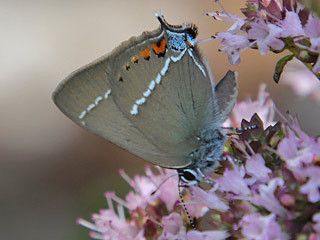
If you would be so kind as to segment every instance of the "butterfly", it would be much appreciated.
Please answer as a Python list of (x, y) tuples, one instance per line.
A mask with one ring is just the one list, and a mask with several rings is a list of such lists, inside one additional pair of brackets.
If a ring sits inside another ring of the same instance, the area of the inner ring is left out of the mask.
[(63, 81), (59, 85), (53, 94), (53, 101), (63, 113), (80, 126), (98, 135), (153, 164), (167, 168), (176, 169), (181, 180), (187, 184), (192, 185), (203, 181), (206, 175), (217, 168), (222, 157), (224, 145), (227, 137), (221, 126), (230, 113), (236, 101), (238, 91), (237, 72), (229, 71), (215, 86), (209, 64), (203, 58), (197, 45), (196, 37), (198, 33), (197, 27), (193, 24), (171, 25), (166, 22), (162, 14), (154, 13), (160, 23), (160, 28), (150, 32), (145, 32), (122, 43), (110, 53), (79, 69), (72, 73)]

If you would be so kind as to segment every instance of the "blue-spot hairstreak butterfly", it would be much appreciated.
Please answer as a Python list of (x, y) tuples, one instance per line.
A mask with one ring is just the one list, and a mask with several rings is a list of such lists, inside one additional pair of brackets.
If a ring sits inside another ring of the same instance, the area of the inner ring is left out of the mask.
[(196, 44), (197, 28), (194, 24), (187, 24), (176, 26), (168, 24), (161, 14), (155, 13), (161, 27), (151, 32), (144, 32), (141, 36), (131, 38), (124, 42), (110, 53), (83, 67), (69, 75), (57, 88), (53, 94), (53, 100), (60, 109), (64, 113), (77, 124), (89, 130), (151, 163), (167, 168), (177, 169), (181, 180), (188, 184), (195, 184), (204, 180), (204, 176), (219, 165), (223, 151), (226, 135), (220, 126), (228, 116), (235, 103), (237, 95), (237, 76), (236, 72), (229, 71), (215, 87), (211, 72), (207, 62), (202, 57)]

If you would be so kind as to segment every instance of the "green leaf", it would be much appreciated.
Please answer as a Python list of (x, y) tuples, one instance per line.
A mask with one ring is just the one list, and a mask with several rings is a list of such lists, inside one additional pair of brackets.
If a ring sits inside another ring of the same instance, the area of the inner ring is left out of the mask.
[(280, 59), (277, 63), (275, 67), (275, 71), (273, 77), (274, 81), (277, 83), (278, 83), (281, 75), (285, 66), (288, 62), (292, 60), (295, 55), (293, 53), (292, 55), (288, 55)]

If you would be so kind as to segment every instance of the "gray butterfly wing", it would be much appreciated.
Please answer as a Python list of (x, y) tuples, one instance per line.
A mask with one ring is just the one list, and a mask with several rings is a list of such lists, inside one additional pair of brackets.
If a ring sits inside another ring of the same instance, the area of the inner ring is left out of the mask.
[[(169, 66), (170, 48), (162, 58), (151, 51), (149, 60), (140, 57), (138, 63), (134, 63), (134, 57), (159, 40), (158, 36), (163, 32), (163, 28), (146, 33), (137, 38), (133, 38), (122, 44), (111, 53), (80, 69), (72, 74), (60, 84), (54, 93), (53, 98), (58, 107), (70, 118), (79, 125), (110, 141), (136, 155), (150, 162), (164, 167), (179, 168), (187, 166), (190, 162), (187, 155), (199, 146), (197, 138), (202, 130), (209, 128), (219, 120), (218, 114), (218, 108), (215, 98), (212, 82), (209, 71), (204, 64), (196, 48), (190, 50), (190, 54), (186, 51), (177, 63), (171, 60)], [(151, 82), (156, 79), (160, 72), (165, 72), (161, 78), (161, 82), (153, 88)], [(136, 102), (141, 103), (145, 93), (152, 88), (152, 92), (140, 106)], [(135, 115), (133, 112), (135, 103), (137, 107)]]
[(156, 154), (158, 151), (156, 147), (151, 144), (144, 136), (122, 113), (115, 102), (110, 82), (112, 78), (105, 67), (112, 58), (112, 53), (84, 66), (71, 74), (63, 81), (59, 85), (54, 92), (52, 97), (55, 103), (63, 113), (80, 126), (108, 140), (121, 147), (130, 151), (132, 149), (134, 153), (138, 152), (141, 147), (145, 146), (144, 151), (148, 154)]
[(220, 113), (219, 115), (221, 123), (225, 121), (230, 114), (236, 102), (238, 93), (238, 76), (237, 72), (229, 71), (228, 71), (224, 77), (219, 81), (215, 88), (215, 93)]

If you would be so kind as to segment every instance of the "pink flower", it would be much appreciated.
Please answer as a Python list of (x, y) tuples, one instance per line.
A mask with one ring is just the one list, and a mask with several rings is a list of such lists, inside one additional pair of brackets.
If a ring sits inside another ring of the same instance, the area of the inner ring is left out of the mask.
[(307, 24), (304, 27), (304, 31), (306, 35), (310, 38), (312, 44), (312, 48), (315, 50), (319, 51), (320, 49), (320, 27), (319, 29), (320, 23), (320, 19), (315, 17), (310, 14), (309, 17)]
[(218, 240), (223, 240), (229, 237), (231, 235), (226, 232), (228, 231), (222, 231), (224, 230), (218, 231), (209, 231), (201, 232), (193, 230), (188, 232), (185, 239), (188, 240), (213, 240), (211, 239)]
[(247, 38), (245, 36), (239, 35), (235, 35), (229, 32), (221, 32), (216, 35), (216, 39), (221, 39), (221, 45), (225, 46), (220, 50), (224, 53), (227, 53), (228, 59), (228, 60), (232, 65), (236, 65), (240, 63), (240, 52), (244, 50), (249, 47), (249, 42)]
[(186, 235), (186, 230), (183, 223), (182, 216), (177, 213), (171, 213), (169, 216), (165, 217), (162, 218), (162, 222), (163, 230), (162, 234), (159, 238), (159, 240), (171, 240), (184, 239), (185, 233)]
[(127, 195), (125, 199), (126, 199), (128, 209), (133, 210), (137, 209), (138, 207), (141, 208), (145, 208), (147, 204), (157, 199), (157, 196), (151, 194), (156, 188), (157, 186), (146, 177), (142, 176), (135, 176), (133, 180), (132, 179), (133, 184), (131, 186), (133, 187), (135, 191), (130, 191)]
[(228, 60), (232, 65), (236, 65), (240, 63), (240, 52), (248, 48), (249, 46), (249, 41), (246, 36), (240, 35), (237, 33), (245, 33), (241, 29), (245, 22), (244, 18), (239, 17), (235, 14), (223, 12), (207, 12), (206, 15), (211, 16), (216, 20), (220, 20), (232, 26), (225, 32), (220, 32), (216, 34), (215, 39), (221, 39), (221, 45), (224, 46), (221, 50), (222, 52), (227, 54)]
[[(108, 205), (108, 209), (100, 210), (99, 214), (94, 214), (92, 217), (94, 224), (79, 218), (78, 223), (92, 230), (89, 235), (95, 239), (113, 240), (114, 239), (127, 240), (131, 239), (140, 240), (145, 240), (144, 235), (145, 231), (152, 231), (157, 223), (152, 221), (153, 217), (158, 218), (157, 214), (166, 212), (167, 211), (173, 211), (174, 206), (179, 199), (178, 188), (178, 181), (176, 171), (167, 169), (163, 170), (159, 168), (159, 174), (155, 174), (151, 171), (150, 167), (146, 167), (146, 176), (136, 176), (132, 179), (122, 170), (119, 171), (121, 176), (129, 183), (134, 190), (129, 192), (125, 201), (116, 196), (113, 192), (106, 192), (105, 195)], [(164, 227), (168, 230), (166, 234), (169, 234), (171, 230), (168, 221), (175, 221), (183, 226), (182, 220), (179, 222), (174, 214), (171, 218), (164, 218)], [(126, 221), (124, 210), (124, 206), (129, 209), (129, 214), (132, 214), (131, 219)], [(117, 212), (115, 211), (113, 201), (117, 203)], [(145, 223), (147, 227), (143, 228), (142, 227)], [(150, 225), (146, 224), (147, 222), (151, 222)], [(157, 191), (153, 194), (152, 194), (157, 188)], [(162, 203), (157, 205), (158, 202)]]
[[(297, 151), (298, 139), (295, 134), (292, 130), (289, 130), (287, 136), (280, 142), (278, 146), (278, 150), (277, 150), (279, 154), (283, 160), (286, 160), (294, 158), (297, 154)], [(297, 166), (297, 164), (293, 164), (296, 166)], [(290, 163), (289, 164), (290, 166)]]
[[(178, 176), (175, 170), (165, 169), (167, 170), (162, 170), (162, 175), (156, 175), (154, 174), (149, 176), (150, 181), (151, 180), (152, 182), (155, 176), (158, 180), (154, 182), (158, 185), (162, 184), (158, 191), (159, 191), (159, 199), (161, 199), (165, 204), (168, 210), (168, 211), (172, 211), (174, 206), (179, 200), (179, 199)], [(174, 177), (169, 177), (170, 176), (172, 176), (175, 175)], [(165, 179), (168, 178), (170, 179)], [(162, 182), (165, 181), (164, 183)]]
[(296, 12), (288, 11), (287, 10), (285, 19), (282, 22), (282, 26), (281, 37), (295, 37), (299, 36), (304, 35), (304, 30), (303, 32), (301, 21), (297, 13)]
[(276, 215), (272, 214), (268, 216), (262, 216), (258, 214), (246, 214), (242, 219), (240, 223), (240, 225), (242, 229), (242, 233), (245, 238), (245, 239), (252, 240), (264, 240), (275, 239), (282, 240), (289, 239), (288, 235), (282, 232), (281, 226), (276, 222)]
[[(300, 60), (305, 63), (312, 64), (313, 72), (320, 73), (320, 36), (319, 25), (320, 19), (312, 15), (309, 10), (305, 9), (294, 0), (290, 0), (282, 1), (283, 7), (279, 0), (256, 0), (254, 1), (248, 0), (245, 8), (240, 9), (246, 17), (246, 19), (237, 16), (231, 13), (225, 11), (220, 3), (219, 3), (224, 12), (206, 13), (216, 19), (225, 22), (231, 26), (227, 31), (216, 34), (217, 38), (224, 39), (220, 43), (225, 47), (221, 50), (228, 55), (228, 59), (231, 64), (235, 65), (240, 62), (240, 52), (245, 49), (250, 48), (258, 49), (263, 55), (270, 51), (277, 53), (282, 50), (287, 49)], [(278, 81), (281, 75), (282, 69), (285, 64), (284, 60), (280, 60), (275, 73), (275, 80)]]
[(239, 197), (246, 197), (251, 194), (250, 190), (247, 185), (246, 181), (244, 180), (244, 176), (245, 172), (243, 167), (239, 167), (234, 164), (234, 169), (232, 170), (225, 169), (225, 171), (222, 177), (218, 178), (215, 182), (220, 185), (219, 186), (219, 190), (227, 192), (231, 192), (235, 194)]
[(78, 223), (92, 230), (93, 231), (89, 233), (91, 237), (96, 239), (113, 240), (119, 239), (124, 240), (130, 239), (143, 240), (145, 239), (143, 235), (143, 230), (138, 228), (133, 222), (127, 222), (125, 216), (123, 206), (118, 204), (118, 214), (114, 211), (111, 199), (115, 195), (112, 193), (106, 193), (107, 200), (109, 207), (109, 209), (100, 210), (99, 214), (93, 214), (92, 216), (93, 224), (83, 219), (78, 219)]
[[(174, 185), (178, 186), (178, 177), (175, 170), (166, 169), (164, 170), (158, 168), (160, 174), (153, 174), (150, 167), (146, 167), (147, 176), (136, 176), (132, 179), (123, 172), (125, 171), (120, 171), (121, 176), (130, 184), (134, 191), (130, 191), (126, 197), (127, 206), (130, 210), (134, 210), (139, 207), (144, 209), (148, 203), (152, 202), (159, 198), (164, 201), (169, 211), (173, 209), (174, 204), (179, 200), (178, 187), (174, 188), (170, 186)], [(158, 190), (155, 194), (152, 194), (156, 189), (162, 182), (163, 184)], [(168, 180), (163, 183), (166, 178)]]
[(292, 195), (288, 194), (284, 194), (280, 196), (279, 200), (283, 206), (288, 207), (294, 207), (296, 202), (295, 197)]
[[(311, 52), (320, 54), (320, 32), (319, 28), (320, 24), (320, 19), (316, 17), (312, 16), (312, 14), (309, 14), (308, 22), (307, 23), (304, 27), (303, 29), (305, 34), (310, 40), (311, 45), (310, 46), (309, 45), (307, 49), (311, 50)], [(319, 55), (317, 60), (313, 67), (313, 72), (318, 73), (320, 72), (320, 55)]]
[(320, 183), (320, 167), (316, 166), (310, 166), (306, 168), (305, 168), (302, 170), (300, 172), (301, 175), (308, 178), (308, 180), (306, 184), (302, 185), (300, 189), (301, 193), (306, 194), (308, 194), (308, 200), (313, 203), (314, 203), (320, 200), (320, 195), (319, 191)]
[(271, 47), (276, 50), (280, 50), (284, 48), (285, 45), (283, 41), (279, 39), (283, 30), (283, 29), (275, 25), (270, 23), (265, 23), (264, 19), (258, 19), (256, 20), (250, 24), (251, 28), (248, 31), (248, 39), (252, 39), (256, 43), (261, 54), (265, 54), (269, 51)]
[(100, 210), (99, 214), (93, 214), (92, 219), (99, 230), (99, 232), (103, 234), (103, 239), (121, 239), (126, 240), (124, 239), (129, 239), (129, 236), (135, 237), (140, 235), (140, 231), (144, 231), (138, 228), (132, 223), (127, 222), (124, 216), (119, 216), (115, 214), (112, 210), (108, 209), (104, 210)]
[[(320, 53), (320, 19), (313, 17), (310, 13), (308, 21), (304, 28), (305, 33), (310, 39), (311, 46), (310, 47), (311, 50), (317, 53)], [(313, 72), (318, 73), (320, 72), (320, 55), (319, 55), (316, 63), (313, 67)]]
[(241, 126), (242, 119), (250, 120), (250, 119), (254, 113), (257, 113), (263, 122), (265, 126), (273, 125), (274, 123), (273, 118), (274, 120), (274, 105), (269, 93), (265, 91), (267, 85), (261, 84), (258, 93), (257, 100), (253, 100), (249, 99), (245, 101), (237, 102), (230, 115), (228, 119), (224, 122), (223, 126), (228, 127), (232, 126), (236, 127)]
[(265, 166), (265, 162), (261, 154), (255, 154), (248, 159), (246, 160), (246, 164), (245, 166), (247, 174), (249, 174), (253, 179), (264, 183), (269, 181), (269, 177), (268, 174), (272, 172), (270, 169)]
[(312, 219), (315, 223), (313, 227), (315, 231), (319, 234), (320, 234), (320, 213), (318, 212), (319, 213), (315, 213), (312, 218)]
[(234, 14), (227, 12), (206, 12), (206, 15), (209, 16), (213, 17), (213, 19), (222, 21), (231, 26), (227, 31), (228, 32), (233, 34), (244, 33), (244, 32), (245, 31), (241, 30), (242, 26), (246, 23), (245, 19), (242, 18)]
[[(237, 162), (233, 161), (228, 153), (224, 154), (229, 160), (222, 162), (216, 176), (211, 175), (214, 187), (208, 190), (195, 186), (183, 189), (182, 195), (189, 215), (195, 218), (196, 230), (187, 232), (190, 226), (181, 203), (177, 204), (179, 198), (177, 172), (171, 170), (159, 169), (157, 173), (146, 167), (146, 175), (131, 178), (122, 171), (120, 173), (133, 189), (126, 197), (126, 202), (111, 192), (104, 193), (109, 207), (92, 216), (93, 224), (80, 218), (78, 223), (90, 229), (90, 237), (96, 239), (111, 240), (116, 239), (125, 240), (129, 239), (144, 240), (148, 238), (165, 240), (226, 239), (230, 238), (239, 239), (289, 239), (299, 236), (305, 236), (311, 239), (316, 239), (320, 234), (320, 213), (315, 211), (320, 200), (320, 138), (312, 137), (303, 132), (293, 117), (288, 116), (289, 121), (279, 113), (284, 123), (264, 129), (259, 127), (257, 133), (250, 130), (226, 144), (225, 149), (230, 151)], [(265, 121), (272, 121), (272, 102), (267, 93), (261, 88), (258, 100), (246, 103), (241, 110), (238, 103), (235, 111), (250, 112), (244, 107), (253, 106), (255, 111), (260, 112)], [(254, 115), (250, 122), (260, 126), (264, 123)], [(124, 206), (128, 209), (128, 216), (126, 220)], [(207, 229), (203, 233), (198, 229)]]
[(291, 170), (297, 174), (299, 174), (302, 166), (305, 164), (311, 164), (313, 159), (315, 155), (320, 155), (320, 142), (308, 137), (303, 139), (299, 139), (296, 135), (293, 130), (288, 130), (288, 136), (281, 141), (278, 146), (278, 152), (281, 157), (286, 163)]
[(293, 168), (300, 167), (301, 165), (301, 159), (297, 157), (298, 150), (297, 149), (298, 140), (295, 134), (292, 130), (289, 130), (288, 136), (281, 141), (278, 146), (278, 152), (280, 156), (283, 160), (285, 160), (289, 167)]
[(217, 196), (215, 192), (216, 190), (217, 189), (213, 188), (208, 191), (205, 191), (199, 187), (191, 186), (192, 192), (191, 204), (192, 203), (194, 203), (198, 205), (202, 205), (206, 206), (211, 209), (213, 209), (221, 211), (225, 211), (229, 209), (229, 207)]
[[(209, 210), (209, 208), (205, 205), (203, 205), (200, 203), (188, 201), (189, 202), (184, 202), (186, 208), (190, 216), (196, 218), (200, 218), (204, 216)], [(179, 203), (180, 206), (182, 206), (182, 203)]]
[(262, 184), (258, 186), (259, 193), (253, 193), (253, 198), (252, 196), (251, 202), (257, 205), (262, 206), (271, 212), (276, 214), (280, 216), (284, 216), (287, 212), (287, 210), (280, 204), (279, 200), (275, 197), (275, 192), (278, 187), (283, 187), (284, 183), (283, 179), (279, 178), (275, 178), (270, 180), (269, 184), (267, 185)]

